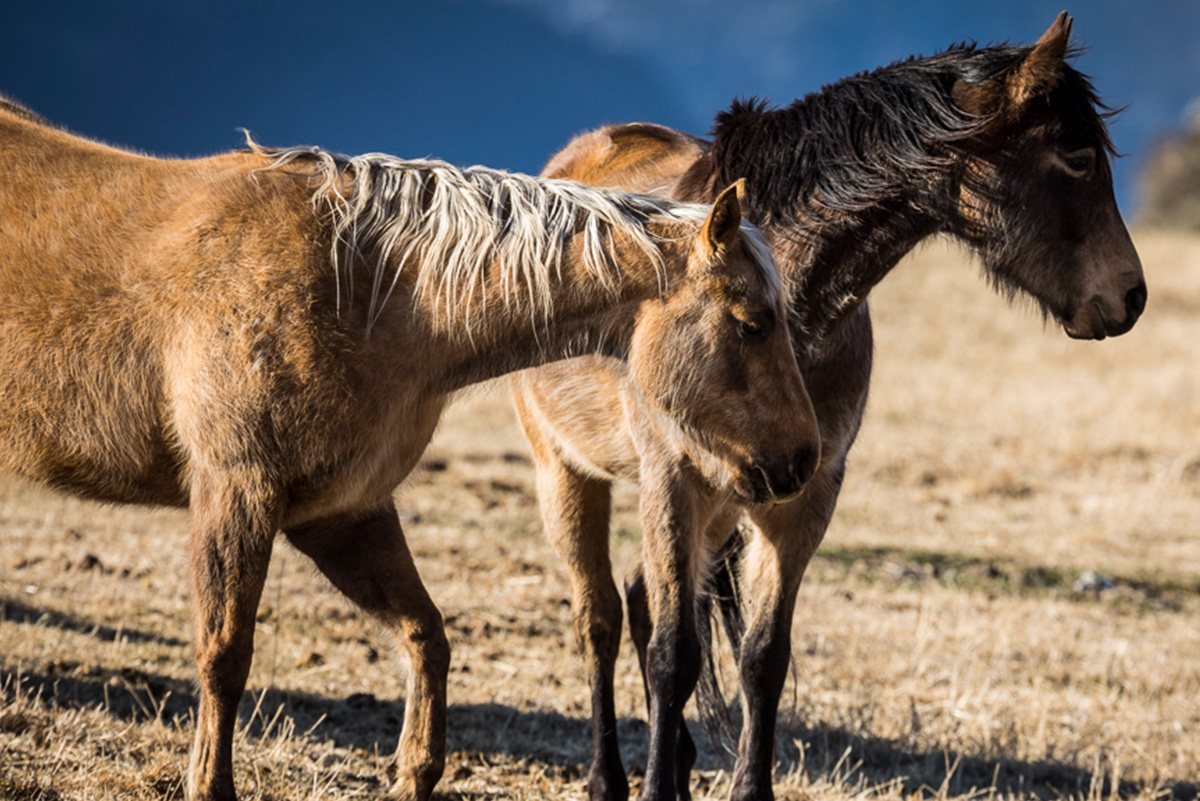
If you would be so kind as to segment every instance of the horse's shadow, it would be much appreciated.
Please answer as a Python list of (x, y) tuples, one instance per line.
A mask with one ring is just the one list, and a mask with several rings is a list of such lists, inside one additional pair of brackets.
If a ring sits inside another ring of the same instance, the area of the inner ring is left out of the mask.
[(56, 611), (31, 607), (18, 600), (8, 597), (0, 597), (0, 621), (12, 622), (29, 625), (41, 625), (84, 634), (106, 642), (114, 642), (120, 639), (133, 643), (152, 643), (173, 647), (185, 647), (190, 644), (186, 641), (152, 632), (147, 632), (134, 629), (118, 628), (96, 623), (71, 615)]
[[(837, 776), (875, 786), (897, 781), (905, 795), (932, 797), (977, 793), (977, 788), (994, 788), (997, 794), (1055, 798), (1069, 795), (1112, 794), (1110, 777), (1059, 762), (972, 755), (953, 751), (913, 749), (845, 727), (784, 721), (778, 731), (779, 776), (800, 769), (815, 779)], [(11, 702), (18, 693), (54, 708), (100, 708), (122, 722), (142, 722), (157, 718), (186, 725), (199, 700), (194, 682), (129, 667), (117, 670), (62, 660), (27, 673), (0, 666), (0, 702)], [(548, 765), (554, 774), (568, 780), (584, 777), (590, 756), (590, 720), (537, 709), (522, 709), (500, 704), (456, 704), (448, 709), (448, 752), (533, 760)], [(238, 713), (250, 736), (261, 736), (273, 727), (277, 711), (290, 720), (294, 730), (341, 747), (387, 755), (395, 748), (405, 704), (361, 693), (342, 698), (271, 689), (246, 693)], [(119, 638), (184, 647), (185, 642), (150, 632), (106, 627), (61, 613), (31, 608), (11, 599), (0, 599), (0, 619), (87, 633), (109, 642)], [(624, 759), (633, 776), (642, 773), (648, 751), (648, 726), (638, 718), (622, 718), (618, 725)], [(1121, 797), (1156, 790), (1163, 801), (1198, 801), (1200, 782), (1182, 780), (1151, 788), (1124, 781), (1117, 789)], [(696, 767), (709, 770), (732, 767), (698, 732), (701, 755)]]
[[(791, 725), (780, 725), (779, 775), (799, 769), (818, 780), (837, 774), (852, 782), (862, 780), (872, 787), (896, 781), (907, 795), (930, 797), (976, 793), (979, 787), (994, 787), (997, 794), (1052, 798), (1093, 793), (1109, 796), (1113, 790), (1106, 776), (1061, 763), (910, 749), (842, 727)], [(582, 780), (589, 757), (590, 721), (543, 710), (523, 710), (500, 704), (460, 704), (449, 707), (448, 752), (534, 760), (549, 766), (556, 776), (569, 780)], [(101, 705), (111, 716), (126, 722), (144, 721), (160, 715), (166, 721), (187, 721), (198, 701), (193, 682), (129, 669), (119, 671), (90, 669), (87, 675), (56, 675), (54, 671), (20, 674), (0, 668), (0, 687), (7, 701), (18, 691), (60, 708)], [(251, 736), (261, 736), (280, 709), (298, 731), (339, 746), (388, 755), (395, 747), (404, 712), (403, 701), (381, 700), (364, 693), (336, 699), (307, 693), (270, 690), (247, 694), (239, 712)], [(623, 750), (632, 775), (640, 775), (648, 748), (648, 728), (642, 720), (626, 718), (619, 722)], [(1200, 795), (1200, 783), (1181, 781), (1156, 787), (1162, 800), (1195, 801)], [(729, 768), (711, 750), (703, 747), (698, 769)], [(1118, 795), (1136, 795), (1150, 788), (1122, 781)], [(796, 742), (804, 744), (802, 756)]]
[[(930, 798), (989, 795), (1049, 799), (1068, 797), (1093, 798), (1155, 797), (1167, 801), (1196, 801), (1200, 796), (1200, 783), (1189, 780), (1168, 781), (1151, 786), (1143, 782), (1123, 781), (1115, 789), (1108, 772), (1085, 770), (1063, 762), (1019, 759), (1003, 756), (979, 756), (952, 750), (926, 750), (909, 748), (841, 726), (780, 725), (779, 751), (780, 772), (800, 767), (814, 779), (840, 773), (852, 782), (860, 777), (873, 787), (896, 781), (907, 796)], [(803, 755), (796, 743), (803, 744)]]

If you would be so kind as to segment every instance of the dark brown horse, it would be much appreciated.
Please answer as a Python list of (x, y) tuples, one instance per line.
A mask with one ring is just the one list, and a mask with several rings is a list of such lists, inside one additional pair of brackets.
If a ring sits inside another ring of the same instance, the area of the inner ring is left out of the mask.
[(641, 480), (645, 578), (636, 575), (627, 586), (630, 622), (647, 682), (652, 735), (643, 798), (688, 797), (688, 773), (696, 753), (681, 716), (701, 672), (701, 642), (693, 602), (715, 552), (729, 541), (733, 521), (744, 512), (753, 534), (727, 548), (736, 564), (723, 582), (740, 582), (745, 623), (734, 627), (744, 716), (731, 795), (737, 799), (771, 799), (775, 721), (790, 653), (790, 633), (797, 588), (831, 518), (866, 402), (873, 351), (866, 295), (916, 243), (936, 233), (948, 234), (971, 248), (1000, 292), (1030, 295), (1071, 337), (1096, 340), (1128, 332), (1143, 310), (1147, 296), (1140, 263), (1115, 204), (1109, 162), (1112, 151), (1103, 108), (1088, 80), (1068, 63), (1069, 19), (1063, 13), (1034, 46), (957, 46), (933, 57), (915, 58), (840, 81), (783, 109), (742, 101), (718, 115), (711, 142), (647, 123), (612, 126), (579, 136), (549, 162), (544, 174), (692, 200), (710, 199), (733, 178), (748, 180), (750, 215), (768, 235), (790, 295), (795, 349), (818, 416), (822, 441), (821, 466), (801, 498), (774, 506), (744, 505), (730, 487), (707, 478), (697, 444), (649, 431), (627, 385), (625, 369), (615, 362), (559, 363), (515, 376), (514, 397), (535, 454), (544, 522), (572, 578), (576, 625), (591, 676), (594, 751), (588, 786), (592, 798), (623, 800), (628, 790), (616, 743), (612, 682), (621, 624), (621, 605), (607, 556), (609, 484), (617, 476)]

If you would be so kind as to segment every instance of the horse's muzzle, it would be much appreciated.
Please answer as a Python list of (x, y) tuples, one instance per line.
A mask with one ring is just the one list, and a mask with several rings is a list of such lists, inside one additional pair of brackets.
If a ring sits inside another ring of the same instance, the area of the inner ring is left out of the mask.
[(1116, 322), (1105, 314), (1102, 302), (1098, 297), (1090, 302), (1064, 324), (1064, 330), (1071, 338), (1082, 339), (1102, 340), (1110, 336), (1119, 336), (1131, 330), (1145, 309), (1147, 298), (1147, 290), (1144, 280), (1126, 293), (1124, 300), (1124, 318)]
[(787, 501), (799, 495), (818, 467), (820, 454), (817, 449), (805, 449), (790, 460), (780, 460), (772, 462), (758, 461), (752, 464), (745, 475), (745, 481), (738, 482), (735, 491), (743, 500), (757, 504), (777, 503)]

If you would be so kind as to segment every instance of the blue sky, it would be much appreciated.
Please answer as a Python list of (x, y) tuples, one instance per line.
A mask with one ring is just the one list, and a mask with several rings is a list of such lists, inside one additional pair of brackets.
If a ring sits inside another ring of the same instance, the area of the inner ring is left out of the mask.
[[(1030, 42), (1062, 11), (1064, 0), (1009, 0), (1005, 3), (865, 0), (430, 0), (422, 2), (229, 2), (56, 2), (16, 2), (0, 31), (0, 90), (59, 124), (103, 141), (164, 155), (203, 155), (240, 146), (237, 128), (246, 127), (265, 145), (315, 144), (349, 153), (379, 151), (533, 172), (574, 133), (609, 122), (647, 119), (702, 134), (734, 96), (758, 95), (782, 104), (845, 75), (966, 40)], [(1135, 177), (1139, 161), (1158, 137), (1183, 123), (1189, 102), (1200, 95), (1200, 2), (1185, 0), (1137, 3), (1094, 0), (1070, 4), (1076, 40), (1090, 48), (1078, 61), (1110, 104), (1129, 108), (1112, 126), (1117, 146), (1130, 156), (1117, 164), (1118, 193), (1127, 214), (1136, 205)]]

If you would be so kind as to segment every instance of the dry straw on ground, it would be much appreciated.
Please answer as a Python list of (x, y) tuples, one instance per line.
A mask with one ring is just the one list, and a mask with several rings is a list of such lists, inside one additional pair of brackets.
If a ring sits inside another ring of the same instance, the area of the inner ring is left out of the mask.
[[(1151, 291), (1147, 314), (1130, 335), (1103, 343), (1073, 343), (1026, 308), (1006, 308), (956, 249), (937, 243), (904, 262), (873, 294), (878, 356), (872, 399), (836, 519), (801, 591), (794, 636), (795, 663), (779, 733), (777, 791), (782, 798), (1196, 798), (1200, 785), (1200, 354), (1200, 240), (1141, 231), (1136, 237)], [(3, 481), (0, 500), (0, 799), (180, 799), (194, 697), (184, 514), (95, 506)], [(586, 689), (571, 634), (566, 582), (540, 532), (529, 464), (501, 386), (462, 398), (400, 500), (418, 563), (445, 615), (453, 649), (449, 766), (438, 792), (448, 798), (581, 798), (588, 750)], [(403, 669), (381, 636), (281, 542), (260, 610), (256, 657), (237, 747), (238, 784), (244, 799), (374, 798), (402, 716)], [(642, 694), (628, 643), (617, 675), (623, 745), (636, 784), (646, 747)], [(638, 549), (634, 491), (621, 489), (614, 542), (619, 569), (633, 564)], [(728, 764), (710, 749), (697, 767), (697, 797), (721, 797), (728, 791)]]

